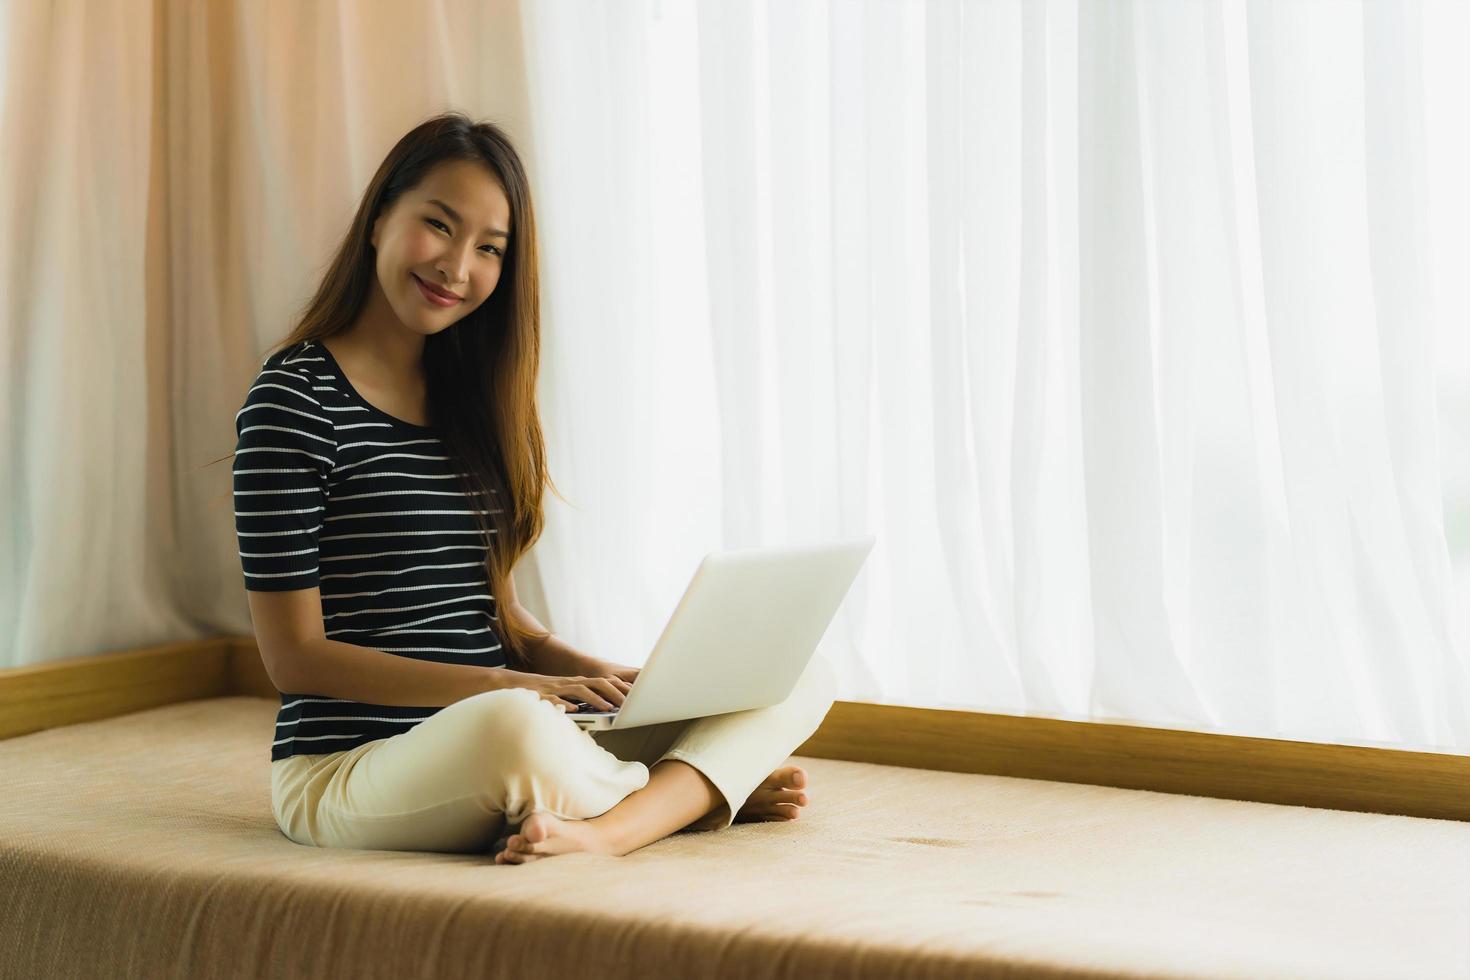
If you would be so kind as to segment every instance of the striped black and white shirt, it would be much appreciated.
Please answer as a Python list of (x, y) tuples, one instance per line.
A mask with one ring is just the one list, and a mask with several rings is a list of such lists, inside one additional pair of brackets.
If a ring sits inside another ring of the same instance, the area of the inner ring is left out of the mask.
[[(484, 571), (486, 551), (475, 522), (472, 499), (458, 485), (456, 468), (434, 428), (415, 425), (382, 412), (355, 391), (326, 346), (306, 340), (267, 357), (236, 418), (237, 444), (233, 467), (235, 519), (245, 588), (256, 592), (320, 588), (326, 638), (420, 660), (503, 668), (507, 663), (498, 632), (498, 610)], [(442, 708), (371, 705), (304, 692), (284, 692), (278, 712), (271, 755), (272, 762), (299, 754), (334, 753), (404, 732)]]

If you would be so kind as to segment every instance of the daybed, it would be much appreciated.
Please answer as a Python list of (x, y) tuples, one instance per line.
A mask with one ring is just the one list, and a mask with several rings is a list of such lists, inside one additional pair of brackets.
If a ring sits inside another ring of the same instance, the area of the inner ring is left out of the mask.
[[(812, 802), (795, 822), (738, 824), (719, 832), (678, 834), (621, 858), (576, 853), (521, 865), (495, 865), (487, 855), (314, 849), (283, 837), (270, 814), (268, 740), (276, 709), (248, 639), (223, 639), (8, 672), (0, 681), (5, 726), (0, 753), (0, 977), (194, 978), (709, 977), (1157, 977), (1470, 978), (1470, 821), (1276, 804), (821, 757), (843, 732), (821, 731), (791, 759), (810, 774)], [(1452, 779), (1469, 773), (1463, 757), (1445, 757)], [(138, 707), (162, 688), (182, 699)], [(860, 705), (838, 702), (828, 720)], [(869, 726), (857, 742), (884, 740)], [(37, 731), (39, 715), (61, 720)]]

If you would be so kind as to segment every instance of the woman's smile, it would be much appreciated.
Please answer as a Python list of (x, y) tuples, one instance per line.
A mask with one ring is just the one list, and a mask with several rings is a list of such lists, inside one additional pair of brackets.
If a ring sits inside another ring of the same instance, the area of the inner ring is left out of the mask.
[(449, 307), (461, 302), (462, 298), (454, 294), (446, 292), (441, 292), (426, 283), (415, 274), (410, 273), (417, 285), (419, 290), (426, 300), (442, 307)]

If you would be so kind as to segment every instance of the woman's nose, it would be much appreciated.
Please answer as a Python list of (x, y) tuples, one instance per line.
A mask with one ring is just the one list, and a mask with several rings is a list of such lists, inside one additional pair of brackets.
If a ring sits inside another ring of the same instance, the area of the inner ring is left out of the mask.
[(458, 291), (460, 287), (467, 285), (467, 278), (468, 258), (461, 252), (450, 252), (445, 255), (437, 265), (437, 270), (449, 279), (444, 285), (451, 289)]

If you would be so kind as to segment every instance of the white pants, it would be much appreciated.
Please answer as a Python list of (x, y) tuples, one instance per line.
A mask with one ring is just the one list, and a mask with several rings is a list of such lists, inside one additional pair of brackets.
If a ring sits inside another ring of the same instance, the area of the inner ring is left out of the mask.
[(712, 780), (728, 805), (728, 814), (717, 808), (684, 829), (710, 830), (726, 828), (754, 789), (816, 731), (834, 701), (835, 677), (827, 662), (816, 654), (786, 700), (770, 707), (626, 729), (587, 731), (528, 688), (507, 688), (471, 696), (448, 706), (406, 732), (340, 752), (289, 757), (272, 763), (272, 804), (279, 828), (294, 842), (310, 846), (465, 853), (488, 850), (504, 829), (539, 811), (574, 820), (599, 816), (648, 783), (650, 767), (663, 759), (680, 759)]

